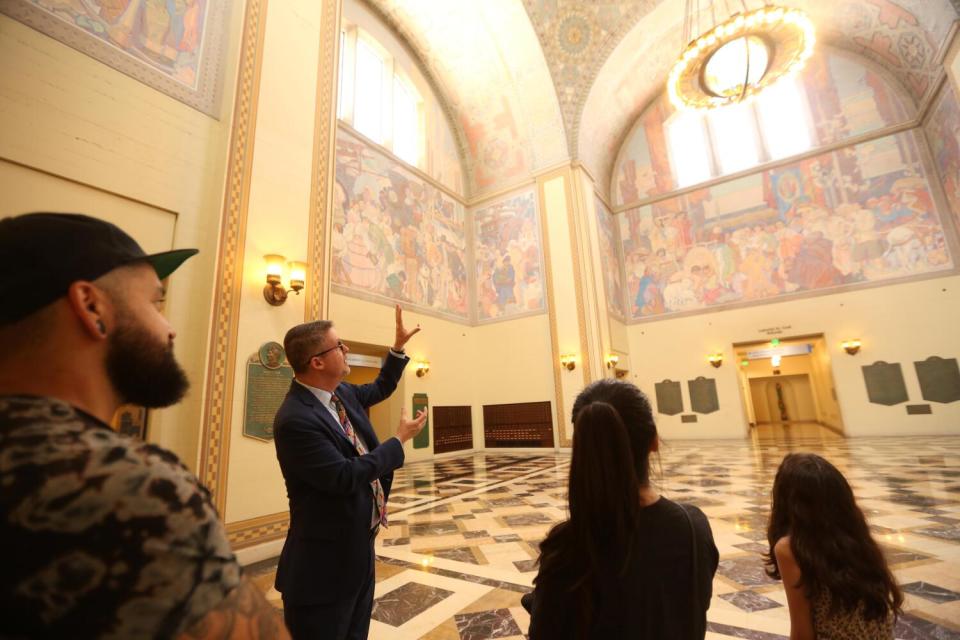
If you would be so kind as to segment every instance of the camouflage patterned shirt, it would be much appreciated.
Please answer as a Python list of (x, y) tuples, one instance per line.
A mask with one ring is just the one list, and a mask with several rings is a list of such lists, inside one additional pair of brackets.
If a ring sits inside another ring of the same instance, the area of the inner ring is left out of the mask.
[(169, 638), (186, 629), (223, 600), (240, 582), (240, 570), (208, 492), (172, 452), (118, 435), (100, 421), (54, 398), (0, 395), (0, 637), (101, 638)]

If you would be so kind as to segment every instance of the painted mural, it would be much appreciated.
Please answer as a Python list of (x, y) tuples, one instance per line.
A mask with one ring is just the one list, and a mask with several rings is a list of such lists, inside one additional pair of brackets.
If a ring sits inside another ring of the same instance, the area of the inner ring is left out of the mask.
[(957, 96), (949, 82), (944, 85), (926, 128), (926, 134), (931, 147), (945, 193), (953, 213), (954, 219), (960, 229), (960, 107)]
[(214, 76), (218, 66), (223, 26), (224, 0), (12, 0), (0, 3), (4, 13), (153, 87), (204, 111), (212, 114), (216, 84)]
[(874, 283), (953, 269), (953, 263), (920, 157), (914, 132), (906, 132), (850, 147), (624, 212), (619, 215), (625, 265), (627, 298), (632, 320), (653, 319), (730, 304), (773, 300), (792, 294)]
[[(824, 52), (811, 58), (799, 80), (804, 95), (815, 146), (823, 146), (906, 121), (909, 117), (908, 110), (887, 81), (872, 69), (841, 53)], [(616, 166), (612, 194), (617, 205), (634, 203), (644, 199), (668, 193), (677, 187), (671, 169), (664, 123), (675, 113), (665, 95), (661, 95), (641, 115), (635, 128), (624, 144)]]
[(465, 211), (462, 205), (429, 183), (414, 176), (398, 162), (391, 159), (340, 129), (336, 140), (336, 176), (332, 247), (332, 284), (336, 290), (351, 295), (378, 300), (401, 301), (420, 311), (462, 321), (469, 320), (467, 276), (468, 262), (465, 235)]
[(535, 191), (531, 189), (480, 207), (473, 212), (475, 261), (477, 282), (477, 320), (482, 322), (541, 312), (545, 309), (543, 265)]
[(600, 264), (603, 273), (608, 313), (619, 320), (625, 320), (623, 308), (624, 304), (624, 286), (623, 263), (619, 251), (621, 245), (619, 227), (616, 220), (599, 197), (594, 195), (600, 252)]

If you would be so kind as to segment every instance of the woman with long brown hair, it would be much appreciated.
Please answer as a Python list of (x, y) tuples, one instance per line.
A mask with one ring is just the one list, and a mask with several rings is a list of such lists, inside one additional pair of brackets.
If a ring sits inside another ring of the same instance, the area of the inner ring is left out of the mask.
[(901, 610), (903, 596), (878, 545), (871, 536), (865, 517), (856, 503), (852, 489), (840, 471), (822, 457), (811, 453), (788, 454), (781, 463), (775, 478), (768, 534), (767, 574), (783, 581), (788, 602), (791, 624), (790, 640), (812, 640), (816, 638), (874, 640), (893, 638), (894, 623)]
[(573, 405), (574, 434), (568, 493), (570, 519), (555, 526), (543, 541), (531, 612), (530, 639), (578, 638), (687, 640), (704, 638), (713, 577), (718, 564), (718, 554), (707, 519), (697, 507), (679, 505), (658, 494), (649, 481), (650, 453), (658, 451), (659, 441), (649, 402), (635, 385), (605, 378), (586, 387)]

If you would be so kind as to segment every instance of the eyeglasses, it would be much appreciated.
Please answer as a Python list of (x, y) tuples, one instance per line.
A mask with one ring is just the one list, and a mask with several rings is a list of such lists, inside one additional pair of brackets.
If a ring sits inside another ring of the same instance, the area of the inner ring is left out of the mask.
[(322, 351), (315, 354), (310, 357), (311, 361), (315, 357), (321, 357), (328, 353), (337, 349), (339, 349), (345, 353), (346, 346), (343, 342), (338, 340), (337, 344), (332, 347)]

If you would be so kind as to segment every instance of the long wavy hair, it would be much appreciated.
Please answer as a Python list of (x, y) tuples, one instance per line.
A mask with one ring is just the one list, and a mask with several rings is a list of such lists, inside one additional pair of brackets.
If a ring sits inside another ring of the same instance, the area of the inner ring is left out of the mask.
[(570, 519), (555, 526), (541, 544), (540, 570), (535, 583), (559, 585), (571, 595), (579, 636), (587, 637), (595, 616), (597, 587), (603, 581), (609, 582), (611, 576), (622, 578), (635, 551), (632, 542), (638, 524), (640, 509), (639, 489), (649, 483), (649, 452), (657, 433), (649, 401), (635, 385), (605, 378), (592, 384), (580, 393), (573, 407), (574, 438), (568, 488)]
[(801, 583), (809, 599), (825, 591), (829, 594), (833, 613), (855, 611), (862, 604), (864, 617), (871, 620), (900, 615), (903, 596), (888, 566), (881, 549), (871, 535), (864, 515), (856, 503), (851, 487), (839, 470), (822, 457), (809, 453), (788, 454), (781, 463), (774, 482), (771, 512), (767, 535), (769, 551), (765, 558), (768, 576), (781, 580), (773, 546), (784, 536), (790, 535), (790, 546), (802, 574)]

